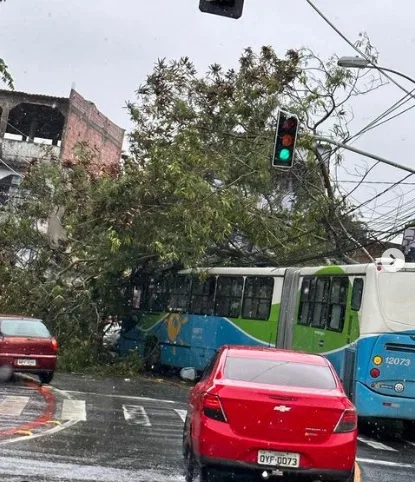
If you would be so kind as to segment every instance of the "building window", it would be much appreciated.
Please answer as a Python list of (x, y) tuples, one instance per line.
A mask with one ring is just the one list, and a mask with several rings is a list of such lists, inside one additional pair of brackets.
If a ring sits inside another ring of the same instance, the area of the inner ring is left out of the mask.
[(218, 277), (217, 286), (215, 310), (215, 315), (225, 317), (238, 318), (240, 315), (242, 294), (243, 290), (243, 277), (222, 277)]
[(192, 287), (191, 303), (190, 312), (194, 314), (205, 315), (212, 315), (214, 312), (214, 301), (216, 282), (216, 278), (212, 277), (205, 280), (201, 280), (197, 278), (193, 278)]
[(349, 282), (348, 277), (308, 277), (303, 279), (298, 318), (298, 324), (318, 327), (342, 332), (344, 324)]
[(243, 304), (242, 317), (247, 319), (268, 320), (271, 307), (274, 282), (274, 278), (270, 277), (247, 277), (245, 283), (244, 299)]

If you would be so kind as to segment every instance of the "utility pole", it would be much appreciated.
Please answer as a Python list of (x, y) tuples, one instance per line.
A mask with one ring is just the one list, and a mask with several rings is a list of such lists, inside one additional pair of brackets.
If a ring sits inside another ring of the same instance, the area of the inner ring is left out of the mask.
[(313, 138), (318, 141), (334, 145), (336, 146), (364, 156), (375, 160), (381, 163), (386, 164), (399, 169), (403, 170), (412, 174), (415, 174), (415, 169), (389, 160), (377, 155), (368, 152), (363, 150), (352, 147), (344, 143), (339, 142), (330, 138), (318, 135), (314, 135)]

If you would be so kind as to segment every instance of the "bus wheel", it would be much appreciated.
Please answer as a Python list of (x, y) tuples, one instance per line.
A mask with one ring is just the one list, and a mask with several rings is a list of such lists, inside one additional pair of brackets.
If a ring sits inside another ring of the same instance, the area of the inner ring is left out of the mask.
[(402, 423), (402, 434), (404, 439), (410, 440), (414, 440), (415, 438), (415, 422), (411, 420), (403, 420)]
[(155, 371), (159, 370), (161, 363), (160, 364), (161, 356), (160, 345), (158, 339), (155, 337), (148, 337), (145, 343), (144, 356), (144, 365), (146, 370), (151, 371), (149, 370)]

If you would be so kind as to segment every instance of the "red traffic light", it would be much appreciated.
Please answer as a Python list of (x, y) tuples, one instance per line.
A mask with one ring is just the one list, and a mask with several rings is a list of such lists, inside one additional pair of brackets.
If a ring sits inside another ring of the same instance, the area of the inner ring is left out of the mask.
[(289, 134), (284, 134), (281, 140), (281, 144), (285, 147), (287, 147), (293, 144), (293, 136)]
[(285, 120), (282, 126), (282, 129), (287, 130), (289, 130), (295, 128), (297, 125), (297, 119), (291, 117)]

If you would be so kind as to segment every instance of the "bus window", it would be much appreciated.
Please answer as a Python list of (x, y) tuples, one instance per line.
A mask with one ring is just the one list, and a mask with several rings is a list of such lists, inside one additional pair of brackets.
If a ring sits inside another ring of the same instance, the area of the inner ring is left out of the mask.
[(180, 310), (187, 311), (189, 307), (190, 295), (190, 278), (183, 276), (178, 276), (172, 280), (170, 297), (169, 306), (172, 310)]
[(312, 314), (311, 325), (317, 327), (325, 327), (327, 322), (328, 309), (328, 305), (330, 289), (330, 278), (317, 278), (316, 285), (314, 294)]
[(364, 282), (362, 278), (356, 278), (354, 281), (352, 295), (351, 305), (351, 309), (355, 311), (359, 311), (361, 306), (363, 292)]
[(167, 303), (167, 296), (168, 290), (167, 283), (164, 279), (155, 281), (153, 279), (148, 286), (148, 289), (146, 295), (146, 302), (147, 310), (151, 312), (161, 312), (165, 310)]
[(201, 280), (197, 278), (194, 278), (192, 284), (192, 290), (190, 312), (194, 314), (203, 315), (212, 315), (214, 311), (214, 299), (216, 283), (216, 278), (212, 277), (205, 280)]
[(247, 319), (264, 320), (268, 320), (271, 306), (274, 283), (274, 279), (271, 277), (246, 277), (243, 306), (242, 313), (242, 317)]
[(343, 329), (345, 316), (347, 297), (349, 282), (348, 277), (340, 277), (332, 279), (330, 298), (329, 311), (329, 322), (327, 327), (328, 329), (341, 332)]
[(301, 292), (300, 305), (299, 310), (298, 323), (304, 325), (308, 325), (312, 314), (312, 301), (314, 297), (314, 293), (316, 278), (304, 278), (303, 280)]
[(236, 318), (240, 316), (241, 302), (243, 287), (243, 277), (228, 277), (218, 276), (217, 287), (215, 313), (218, 316)]

